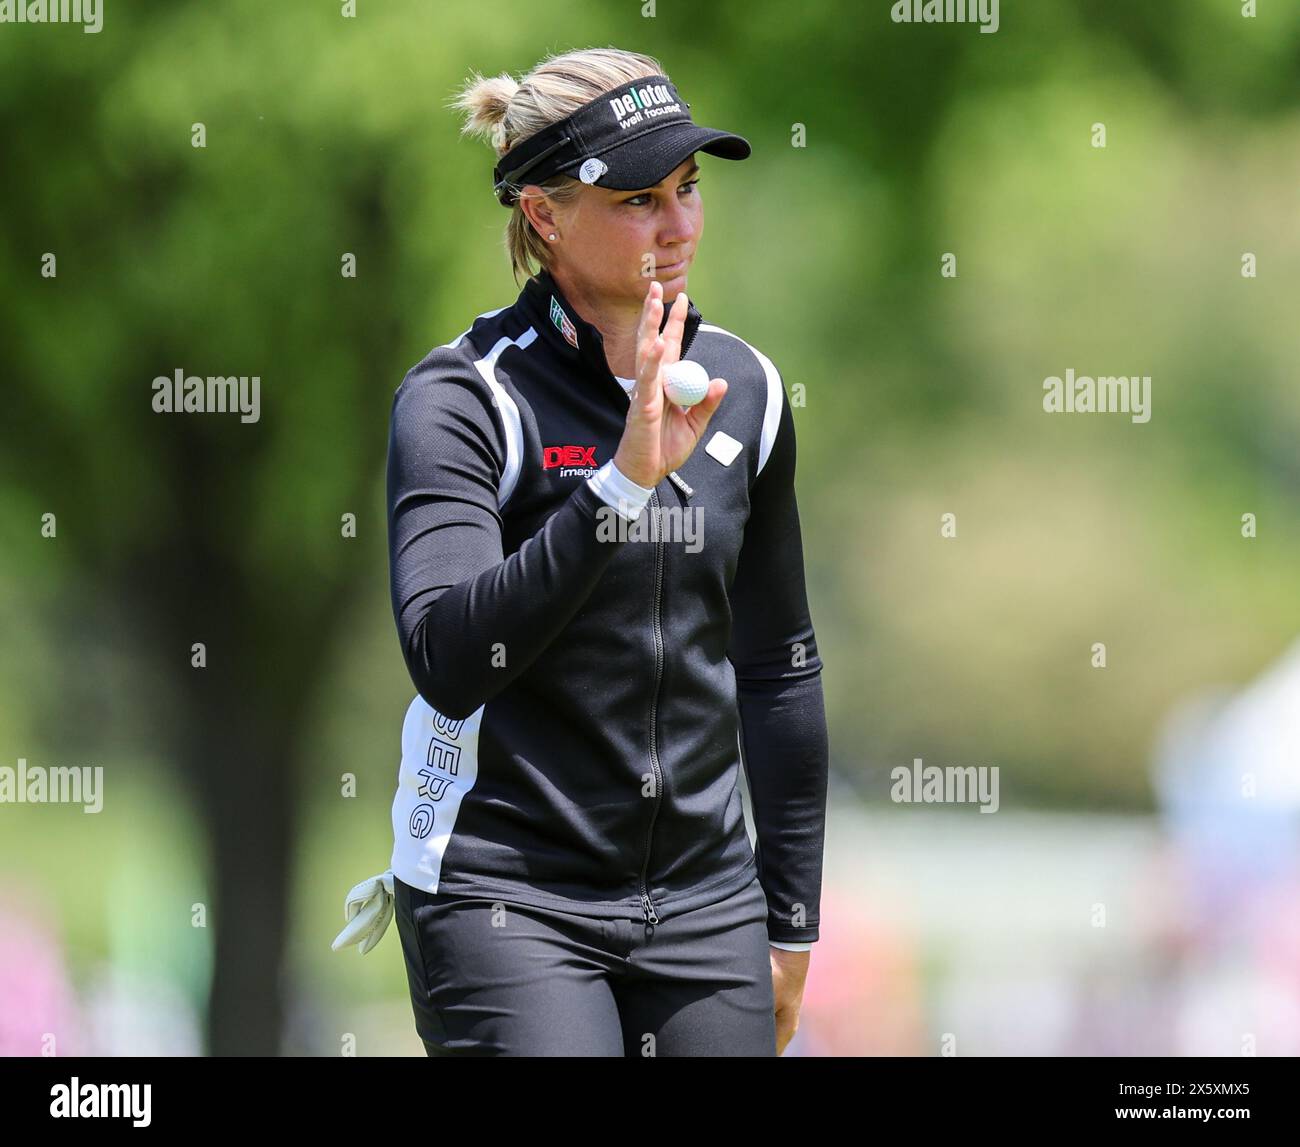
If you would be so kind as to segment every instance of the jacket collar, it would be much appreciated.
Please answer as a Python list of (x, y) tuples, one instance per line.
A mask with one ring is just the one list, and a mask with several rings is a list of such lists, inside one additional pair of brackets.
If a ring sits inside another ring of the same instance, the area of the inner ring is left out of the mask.
[[(616, 390), (622, 403), (626, 406), (626, 395), (609, 368), (605, 353), (602, 334), (599, 329), (582, 318), (565, 297), (559, 286), (546, 268), (542, 268), (538, 273), (527, 280), (520, 294), (520, 298), (541, 338), (567, 363), (577, 366), (593, 377), (608, 381)], [(684, 358), (703, 317), (690, 299), (683, 332), (682, 353)], [(668, 318), (666, 307), (661, 329)]]

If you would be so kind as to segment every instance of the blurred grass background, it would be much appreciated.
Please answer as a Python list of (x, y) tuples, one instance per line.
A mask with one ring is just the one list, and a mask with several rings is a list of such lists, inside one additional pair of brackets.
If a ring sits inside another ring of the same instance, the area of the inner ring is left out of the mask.
[[(391, 396), (407, 368), (482, 312), (514, 301), (486, 146), (461, 139), (447, 100), (470, 71), (521, 73), (550, 51), (610, 44), (656, 55), (703, 121), (745, 134), (755, 151), (744, 165), (704, 162), (706, 230), (688, 290), (706, 318), (755, 342), (807, 396), (798, 410), (800, 496), (813, 614), (825, 663), (837, 810), (864, 872), (896, 764), (999, 765), (1006, 815), (1151, 825), (1148, 758), (1170, 706), (1199, 689), (1242, 684), (1279, 656), (1300, 624), (1296, 282), (1300, 269), (1300, 5), (1267, 3), (1249, 20), (1234, 0), (1003, 0), (1000, 30), (891, 23), (888, 3), (660, 3), (650, 19), (635, 5), (531, 6), (360, 0), (355, 20), (327, 0), (150, 4), (117, 0), (96, 36), (68, 26), (1, 25), (0, 340), (6, 348), (0, 433), (0, 764), (104, 766), (105, 811), (0, 805), (0, 886), (46, 916), (84, 1005), (95, 968), (133, 968), (178, 990), (172, 1023), (109, 1024), (83, 1046), (337, 1053), (341, 1031), (364, 1031), (360, 1054), (417, 1050), (395, 931), (373, 955), (330, 952), (348, 887), (386, 865), (402, 715), (413, 693), (398, 651), (388, 598), (382, 469)], [(149, 383), (175, 371), (262, 377), (261, 422), (155, 415)], [(1041, 381), (1066, 372), (1152, 376), (1152, 419), (1045, 416)], [(922, 848), (947, 830), (907, 809)], [(209, 644), (209, 670), (189, 668), (191, 642)], [(190, 926), (193, 904), (210, 905), (209, 928)], [(357, 254), (358, 278), (340, 277), (342, 253)], [(958, 538), (939, 537), (945, 512), (958, 515)], [(1240, 537), (1244, 512), (1258, 515), (1259, 537)], [(1246, 251), (1258, 254), (1259, 278), (1240, 276)], [(191, 123), (206, 124), (207, 148), (190, 147)], [(956, 279), (938, 273), (944, 252), (958, 255)], [(40, 277), (45, 252), (58, 255), (58, 278)], [(1109, 650), (1104, 672), (1089, 664), (1095, 641)], [(357, 538), (340, 537), (341, 514), (358, 518)], [(57, 514), (58, 538), (40, 536), (44, 513)], [(1089, 146), (1096, 121), (1107, 124), (1107, 148)], [(340, 796), (343, 773), (359, 778), (355, 798)], [(1034, 834), (1046, 857), (1059, 837)]]

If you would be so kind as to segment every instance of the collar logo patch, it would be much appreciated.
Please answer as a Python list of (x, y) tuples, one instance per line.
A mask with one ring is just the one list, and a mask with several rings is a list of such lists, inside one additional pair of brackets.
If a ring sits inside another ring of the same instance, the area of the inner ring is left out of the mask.
[(550, 314), (551, 320), (566, 340), (576, 349), (578, 348), (578, 341), (576, 328), (556, 299), (552, 294), (550, 301)]

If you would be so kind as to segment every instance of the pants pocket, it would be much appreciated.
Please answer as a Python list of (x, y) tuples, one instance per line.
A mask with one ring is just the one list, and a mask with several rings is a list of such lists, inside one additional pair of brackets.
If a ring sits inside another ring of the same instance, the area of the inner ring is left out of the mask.
[(417, 1033), (426, 1042), (437, 1042), (446, 1036), (441, 1016), (434, 1003), (433, 984), (423, 934), (422, 912), (428, 911), (425, 894), (394, 877), (394, 897), (395, 919), (400, 935)]

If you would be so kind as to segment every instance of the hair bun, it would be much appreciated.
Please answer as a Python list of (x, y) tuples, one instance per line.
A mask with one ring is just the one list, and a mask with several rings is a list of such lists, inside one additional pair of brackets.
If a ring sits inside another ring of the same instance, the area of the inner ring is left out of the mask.
[(487, 138), (499, 156), (508, 150), (504, 134), (504, 122), (508, 113), (510, 102), (521, 85), (511, 76), (505, 73), (491, 77), (476, 75), (465, 85), (454, 101), (454, 105), (465, 113), (465, 122), (461, 130), (463, 134), (481, 135)]

